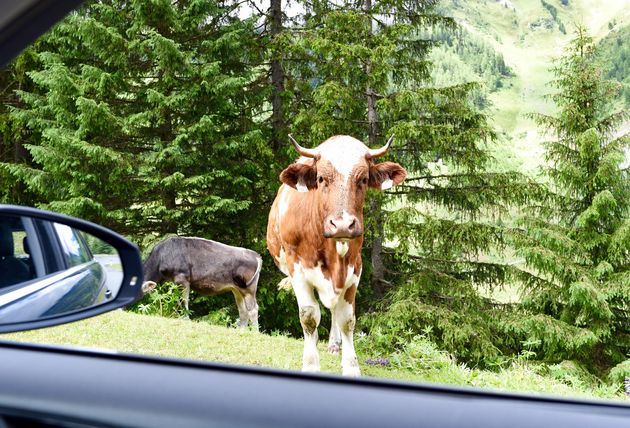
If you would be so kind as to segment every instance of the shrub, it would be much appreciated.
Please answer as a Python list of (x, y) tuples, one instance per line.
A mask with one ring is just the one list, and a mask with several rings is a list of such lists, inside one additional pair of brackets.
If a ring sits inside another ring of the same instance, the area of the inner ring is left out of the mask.
[(188, 317), (190, 311), (186, 311), (183, 301), (183, 288), (173, 283), (163, 283), (157, 285), (153, 291), (147, 294), (139, 301), (127, 309), (133, 312), (146, 315), (155, 315), (172, 318)]

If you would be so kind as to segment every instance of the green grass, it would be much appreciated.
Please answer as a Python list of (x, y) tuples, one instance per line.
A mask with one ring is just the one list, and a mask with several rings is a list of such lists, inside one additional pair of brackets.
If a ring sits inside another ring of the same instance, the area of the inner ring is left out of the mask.
[[(214, 326), (203, 322), (148, 316), (118, 310), (111, 313), (74, 323), (46, 329), (4, 335), (2, 339), (7, 340), (75, 346), (94, 349), (111, 350), (128, 353), (171, 357), (294, 370), (299, 370), (301, 365), (302, 341), (284, 336), (272, 336), (252, 331)], [(388, 365), (367, 365), (366, 360), (384, 356), (365, 355), (362, 350), (368, 348), (369, 337), (357, 333), (356, 346), (363, 374), (369, 376), (409, 381), (418, 381), (471, 386), (494, 389), (571, 396), (624, 399), (619, 385), (603, 385), (569, 364), (550, 366), (529, 363), (521, 357), (514, 360), (510, 367), (495, 372), (472, 369), (456, 362), (446, 353), (437, 349), (432, 343), (420, 337), (409, 344), (403, 351), (387, 356)], [(340, 357), (327, 354), (325, 341), (319, 341), (322, 371), (332, 373), (340, 373)]]

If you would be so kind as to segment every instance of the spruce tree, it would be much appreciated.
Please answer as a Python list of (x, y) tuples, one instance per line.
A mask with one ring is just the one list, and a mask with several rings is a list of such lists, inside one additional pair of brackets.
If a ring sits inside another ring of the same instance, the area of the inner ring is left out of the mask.
[(594, 44), (584, 28), (578, 27), (575, 36), (553, 70), (556, 79), (551, 83), (558, 91), (550, 97), (558, 107), (555, 115), (533, 114), (534, 119), (553, 137), (546, 145), (544, 174), (550, 186), (545, 205), (533, 207), (523, 221), (517, 240), (527, 266), (521, 273), (526, 298), (523, 306), (555, 326), (562, 337), (547, 337), (531, 332), (529, 337), (540, 357), (552, 360), (575, 359), (586, 362), (591, 370), (605, 370), (629, 357), (630, 347), (630, 181), (627, 168), (623, 169), (624, 153), (630, 142), (628, 134), (619, 135), (619, 126), (628, 116), (627, 111), (611, 112), (610, 104), (618, 90), (618, 86), (603, 78)]
[(12, 109), (23, 105), (21, 99), (17, 96), (16, 91), (33, 89), (33, 84), (27, 74), (39, 66), (34, 52), (41, 46), (42, 42), (38, 40), (34, 47), (28, 48), (17, 58), (0, 71), (0, 115), (0, 203), (24, 205), (34, 205), (39, 201), (36, 194), (30, 192), (24, 184), (15, 180), (8, 169), (2, 165), (19, 163), (28, 165), (32, 165), (32, 160), (28, 151), (25, 146), (28, 141), (29, 133), (11, 113)]
[(35, 164), (5, 164), (4, 168), (39, 196), (46, 207), (96, 221), (139, 238), (155, 239), (170, 233), (190, 234), (244, 244), (258, 239), (264, 220), (260, 207), (265, 202), (265, 162), (270, 156), (263, 130), (256, 120), (263, 102), (262, 94), (252, 90), (261, 75), (253, 20), (240, 20), (237, 15), (238, 3), (206, 1), (110, 1), (92, 2), (59, 24), (46, 38), (46, 44), (36, 53), (42, 67), (28, 74), (36, 86), (34, 91), (17, 91), (25, 106), (14, 109), (14, 116), (33, 132), (27, 147)]

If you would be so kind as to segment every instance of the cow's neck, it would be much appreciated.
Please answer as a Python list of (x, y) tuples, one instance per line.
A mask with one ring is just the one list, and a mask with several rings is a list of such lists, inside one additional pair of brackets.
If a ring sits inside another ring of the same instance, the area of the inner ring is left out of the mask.
[(362, 236), (349, 242), (349, 249), (343, 258), (337, 252), (334, 239), (324, 239), (325, 251), (321, 252), (322, 256), (325, 260), (321, 260), (324, 275), (329, 278), (332, 282), (335, 290), (341, 290), (345, 288), (346, 282), (348, 275), (349, 267), (352, 267), (354, 274), (358, 274), (361, 269), (361, 256)]

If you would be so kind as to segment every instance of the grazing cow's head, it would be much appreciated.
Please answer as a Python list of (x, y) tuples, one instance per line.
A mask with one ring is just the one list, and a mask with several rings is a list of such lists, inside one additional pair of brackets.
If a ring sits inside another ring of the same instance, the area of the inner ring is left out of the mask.
[(303, 156), (297, 162), (290, 165), (280, 175), (281, 181), (301, 192), (317, 192), (319, 209), (323, 226), (324, 237), (334, 239), (341, 243), (363, 235), (363, 208), (367, 187), (384, 190), (402, 182), (406, 176), (406, 170), (394, 162), (374, 163), (374, 159), (384, 155), (392, 142), (393, 135), (385, 145), (378, 149), (370, 149), (360, 141), (350, 136), (333, 136), (314, 149), (303, 148), (290, 136), (295, 148)]

